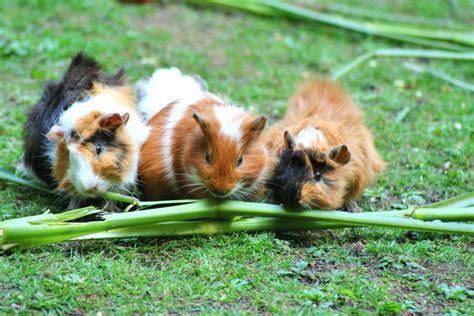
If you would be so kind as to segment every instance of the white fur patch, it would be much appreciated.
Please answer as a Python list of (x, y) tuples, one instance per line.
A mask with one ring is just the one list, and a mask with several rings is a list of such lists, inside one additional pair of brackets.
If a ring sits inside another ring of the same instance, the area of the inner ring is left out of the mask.
[(316, 142), (320, 144), (322, 144), (326, 143), (326, 139), (323, 133), (319, 129), (312, 127), (307, 127), (299, 132), (296, 137), (295, 140), (296, 143), (301, 145), (305, 148), (310, 148), (313, 143)]
[(194, 99), (194, 100), (202, 98), (206, 92), (206, 87), (199, 80), (192, 76), (182, 74), (180, 70), (176, 68), (170, 68), (168, 69), (159, 69), (155, 71), (150, 79), (146, 80), (141, 80), (137, 85), (137, 91), (139, 91), (140, 99), (138, 105), (140, 110), (148, 120), (165, 107), (171, 103), (179, 100), (190, 99)]
[(238, 142), (242, 139), (243, 133), (241, 127), (242, 122), (244, 117), (243, 114), (245, 113), (242, 109), (232, 106), (214, 106), (214, 113), (219, 122), (220, 126), (220, 132), (225, 135)]
[(95, 174), (89, 161), (82, 156), (74, 144), (68, 145), (69, 153), (69, 161), (68, 178), (74, 186), (78, 192), (84, 195), (88, 195), (87, 191), (95, 187), (97, 192), (90, 195), (97, 195), (104, 194), (111, 186), (109, 182), (100, 178), (99, 176)]
[(177, 124), (183, 117), (190, 104), (186, 102), (180, 102), (173, 105), (165, 124), (164, 130), (162, 150), (162, 155), (168, 181), (172, 184), (175, 189), (176, 187), (176, 182), (173, 165), (172, 164), (172, 142), (175, 128)]

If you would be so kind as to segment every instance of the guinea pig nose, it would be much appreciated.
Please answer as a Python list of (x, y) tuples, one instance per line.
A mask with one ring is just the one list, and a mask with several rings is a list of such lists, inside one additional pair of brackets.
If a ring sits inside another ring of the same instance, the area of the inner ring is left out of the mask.
[(229, 193), (230, 191), (231, 190), (227, 190), (224, 188), (215, 188), (212, 190), (214, 194), (220, 197), (222, 197)]
[(89, 193), (95, 193), (99, 190), (98, 189), (97, 185), (93, 185), (93, 186), (88, 187), (86, 191)]

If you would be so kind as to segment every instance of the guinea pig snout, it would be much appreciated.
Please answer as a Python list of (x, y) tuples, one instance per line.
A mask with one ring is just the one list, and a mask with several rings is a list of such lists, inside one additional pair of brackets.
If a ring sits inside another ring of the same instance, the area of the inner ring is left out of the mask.
[(301, 200), (301, 189), (299, 188), (292, 188), (285, 192), (283, 201), (282, 201), (285, 208), (292, 210), (296, 210), (301, 209), (300, 198)]
[(85, 191), (88, 193), (97, 193), (99, 189), (98, 188), (97, 184), (93, 184), (89, 186), (87, 186)]
[(227, 185), (225, 186), (213, 186), (213, 187), (209, 189), (212, 195), (218, 198), (223, 198), (227, 197), (232, 194), (233, 188), (233, 186)]
[(107, 189), (103, 184), (101, 184), (99, 179), (91, 179), (90, 181), (86, 181), (83, 185), (83, 190), (86, 195), (95, 196), (101, 195), (105, 193)]
[(300, 203), (301, 197), (301, 186), (293, 183), (285, 183), (287, 184), (277, 188), (273, 188), (272, 198), (275, 203), (282, 204), (286, 209), (291, 210), (297, 210), (302, 208)]

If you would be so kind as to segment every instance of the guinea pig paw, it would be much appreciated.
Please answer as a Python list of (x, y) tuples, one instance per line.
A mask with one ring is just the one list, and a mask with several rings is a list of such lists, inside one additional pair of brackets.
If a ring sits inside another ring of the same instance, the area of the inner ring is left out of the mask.
[(358, 205), (356, 201), (350, 200), (352, 201), (347, 202), (344, 206), (344, 210), (348, 212), (355, 213), (360, 213), (362, 212), (362, 208)]

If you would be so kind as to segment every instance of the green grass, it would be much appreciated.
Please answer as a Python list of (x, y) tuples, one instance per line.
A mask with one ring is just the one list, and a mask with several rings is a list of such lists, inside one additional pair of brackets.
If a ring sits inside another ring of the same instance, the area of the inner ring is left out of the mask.
[[(0, 313), (43, 311), (82, 313), (97, 311), (133, 312), (230, 313), (300, 312), (381, 313), (415, 311), (428, 313), (471, 312), (474, 304), (474, 258), (472, 238), (430, 234), (417, 234), (381, 229), (347, 229), (335, 231), (276, 234), (269, 233), (187, 238), (88, 242), (49, 246), (30, 251), (0, 256)], [(132, 83), (159, 67), (176, 66), (204, 77), (212, 90), (227, 94), (240, 105), (271, 115), (272, 121), (284, 113), (286, 102), (300, 79), (311, 73), (327, 74), (373, 48), (402, 47), (397, 43), (329, 27), (179, 5), (141, 7), (123, 6), (110, 1), (38, 1), (0, 1), (0, 52), (0, 167), (13, 170), (21, 153), (21, 134), (26, 112), (38, 99), (46, 79), (60, 77), (72, 54), (81, 49), (95, 56), (110, 70), (125, 66)], [(361, 203), (366, 209), (391, 208), (434, 201), (472, 190), (474, 175), (474, 116), (472, 94), (426, 75), (414, 73), (401, 65), (402, 59), (379, 58), (363, 64), (342, 78), (342, 83), (363, 108), (382, 155), (389, 165), (384, 175), (363, 197)], [(375, 1), (371, 3), (351, 0), (344, 3), (377, 11), (446, 21), (468, 28), (474, 8), (470, 1)], [(55, 201), (48, 196), (0, 182), (0, 219), (43, 213)], [(469, 83), (474, 77), (473, 63), (433, 60), (428, 65)], [(395, 119), (407, 106), (410, 110), (400, 123)]]

